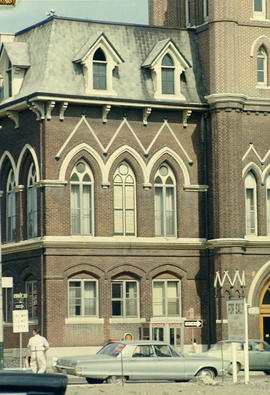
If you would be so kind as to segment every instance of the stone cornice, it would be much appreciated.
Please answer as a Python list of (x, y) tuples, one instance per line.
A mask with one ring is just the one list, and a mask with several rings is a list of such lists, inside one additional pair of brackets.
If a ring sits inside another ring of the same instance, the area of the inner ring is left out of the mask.
[(266, 112), (270, 112), (270, 98), (253, 97), (242, 94), (232, 93), (215, 93), (217, 94), (212, 94), (205, 97), (211, 108), (219, 109), (223, 108), (242, 109), (243, 111)]

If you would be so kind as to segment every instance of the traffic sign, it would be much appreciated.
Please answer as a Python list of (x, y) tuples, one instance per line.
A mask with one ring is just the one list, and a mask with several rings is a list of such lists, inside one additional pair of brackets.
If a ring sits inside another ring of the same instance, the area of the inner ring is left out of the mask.
[(202, 319), (198, 319), (196, 320), (185, 320), (184, 323), (184, 327), (195, 328), (202, 328), (203, 326), (203, 321)]
[(28, 310), (13, 310), (13, 333), (29, 332), (28, 319)]
[(16, 294), (13, 294), (13, 297), (17, 299), (26, 299), (27, 298), (27, 294), (25, 293), (20, 293)]

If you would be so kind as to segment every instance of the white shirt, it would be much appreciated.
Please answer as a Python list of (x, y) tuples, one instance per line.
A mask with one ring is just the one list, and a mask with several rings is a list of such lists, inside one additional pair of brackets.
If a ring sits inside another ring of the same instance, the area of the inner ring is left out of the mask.
[(45, 337), (41, 336), (38, 334), (30, 338), (27, 347), (31, 349), (31, 351), (44, 351), (48, 346), (49, 348), (49, 344)]

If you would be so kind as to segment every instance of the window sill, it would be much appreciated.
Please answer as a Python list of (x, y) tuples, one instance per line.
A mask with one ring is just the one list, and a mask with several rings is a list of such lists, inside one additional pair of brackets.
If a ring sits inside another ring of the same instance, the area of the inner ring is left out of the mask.
[(158, 93), (156, 94), (155, 94), (154, 98), (159, 100), (168, 101), (177, 101), (186, 102), (186, 98), (182, 95), (172, 94), (164, 94)]
[(264, 89), (269, 90), (270, 88), (270, 86), (265, 85), (261, 85), (257, 84), (256, 87), (256, 89)]
[(93, 96), (115, 96), (116, 98), (117, 94), (115, 91), (111, 90), (106, 90), (90, 89), (92, 90), (88, 90), (87, 89), (86, 94)]
[(255, 16), (249, 19), (252, 21), (257, 22), (270, 22), (270, 20), (265, 18), (265, 16), (263, 15), (261, 16), (257, 15), (259, 16)]
[(124, 323), (142, 323), (146, 322), (146, 320), (145, 318), (133, 317), (112, 317), (114, 318), (110, 318), (109, 322), (111, 323), (109, 324)]
[(183, 323), (185, 321), (185, 317), (173, 316), (158, 316), (160, 317), (154, 316), (156, 317), (152, 317), (150, 321), (151, 324), (156, 323)]
[(93, 317), (68, 317), (70, 318), (65, 318), (65, 324), (67, 325), (84, 324), (104, 324), (104, 320), (103, 318)]

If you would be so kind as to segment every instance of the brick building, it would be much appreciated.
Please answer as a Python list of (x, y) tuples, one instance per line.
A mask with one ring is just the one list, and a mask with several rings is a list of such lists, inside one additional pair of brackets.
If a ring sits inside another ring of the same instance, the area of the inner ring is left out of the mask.
[[(13, 292), (26, 292), (30, 326), (39, 325), (53, 347), (99, 345), (110, 339), (118, 339), (130, 332), (136, 338), (164, 339), (178, 346), (190, 343), (191, 337), (196, 337), (197, 343), (208, 344), (228, 335), (223, 299), (230, 296), (246, 296), (249, 304), (249, 336), (268, 339), (270, 331), (269, 273), (270, 231), (270, 144), (268, 118), (270, 109), (268, 100), (270, 35), (268, 30), (270, 3), (248, 0), (249, 7), (240, 6), (241, 1), (176, 1), (149, 0), (150, 26), (104, 23), (53, 16), (14, 35), (1, 35), (0, 71), (2, 84), (0, 108), (0, 139), (2, 259), (3, 274), (14, 278)], [(4, 289), (4, 341), (7, 348), (14, 347), (17, 340), (11, 330), (12, 289)], [(213, 286), (215, 273), (227, 270), (232, 277), (236, 269), (245, 273), (245, 289), (237, 280), (233, 289), (225, 283), (222, 293), (216, 293)], [(203, 319), (203, 327), (192, 330), (183, 326), (186, 319)]]

